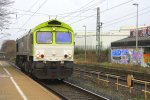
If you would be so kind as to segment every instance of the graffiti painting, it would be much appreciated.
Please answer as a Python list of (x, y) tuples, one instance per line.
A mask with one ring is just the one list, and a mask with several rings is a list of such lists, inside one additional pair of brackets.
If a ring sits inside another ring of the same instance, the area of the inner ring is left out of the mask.
[(138, 48), (138, 52), (135, 48), (127, 48), (125, 49), (113, 49), (111, 55), (112, 53), (112, 62), (123, 64), (136, 64), (138, 61), (138, 65), (139, 63), (140, 65), (143, 58), (143, 49), (142, 48)]

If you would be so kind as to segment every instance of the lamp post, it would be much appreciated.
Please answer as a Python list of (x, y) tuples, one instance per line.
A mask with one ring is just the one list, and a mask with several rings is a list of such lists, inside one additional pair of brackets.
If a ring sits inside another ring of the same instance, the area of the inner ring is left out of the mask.
[(86, 61), (86, 26), (85, 25), (83, 26), (85, 29), (85, 63)]
[(138, 8), (139, 4), (137, 3), (132, 4), (137, 7), (137, 14), (136, 18), (137, 16), (136, 21), (136, 61), (138, 65), (138, 55), (137, 57), (138, 49)]

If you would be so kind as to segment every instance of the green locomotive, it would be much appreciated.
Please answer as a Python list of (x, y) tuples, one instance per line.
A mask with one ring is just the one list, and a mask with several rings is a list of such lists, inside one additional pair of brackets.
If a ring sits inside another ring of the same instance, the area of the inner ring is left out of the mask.
[(71, 75), (73, 71), (74, 45), (74, 33), (71, 27), (65, 23), (57, 20), (49, 20), (49, 21), (42, 23), (37, 26), (29, 31), (27, 34), (20, 38), (16, 40), (16, 51), (17, 49), (16, 58), (16, 64), (21, 70), (26, 72), (27, 73), (31, 74), (39, 79), (64, 79), (70, 76), (72, 76)]

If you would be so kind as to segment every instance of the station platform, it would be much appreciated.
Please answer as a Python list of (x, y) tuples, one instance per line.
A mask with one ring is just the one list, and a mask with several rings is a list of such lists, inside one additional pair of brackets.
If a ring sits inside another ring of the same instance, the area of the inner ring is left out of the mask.
[(18, 69), (14, 67), (7, 62), (3, 61), (0, 61), (0, 100), (62, 100), (54, 94), (50, 92), (39, 84), (23, 73)]

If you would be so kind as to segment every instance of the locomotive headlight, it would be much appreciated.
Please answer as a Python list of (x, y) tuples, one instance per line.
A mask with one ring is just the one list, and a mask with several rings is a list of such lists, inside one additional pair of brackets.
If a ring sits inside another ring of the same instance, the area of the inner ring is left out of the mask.
[(67, 58), (69, 56), (66, 54), (65, 53), (64, 58)]
[(36, 50), (35, 53), (36, 58), (44, 58), (44, 51), (42, 50)]
[(71, 50), (65, 50), (64, 53), (64, 58), (69, 58), (70, 59), (72, 57)]
[(40, 55), (38, 54), (37, 53), (36, 58), (40, 58)]
[(41, 58), (44, 58), (44, 54), (41, 54)]
[(70, 54), (67, 56), (70, 58), (73, 56)]

